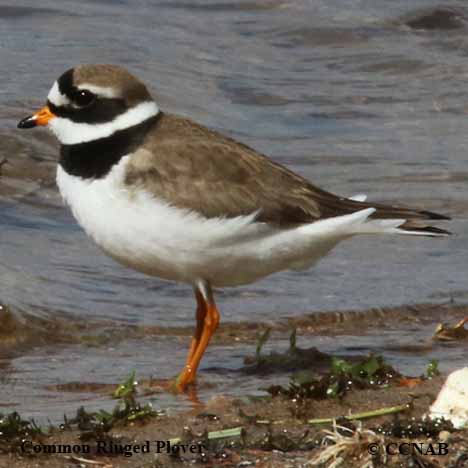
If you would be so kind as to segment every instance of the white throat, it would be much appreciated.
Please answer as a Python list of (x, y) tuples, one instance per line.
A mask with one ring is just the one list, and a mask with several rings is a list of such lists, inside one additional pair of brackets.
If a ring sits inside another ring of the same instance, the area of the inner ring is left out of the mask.
[(83, 143), (108, 137), (117, 131), (126, 129), (133, 126), (137, 125), (159, 113), (159, 109), (157, 105), (154, 101), (145, 101), (130, 109), (109, 122), (96, 124), (78, 123), (62, 117), (55, 117), (50, 120), (48, 124), (49, 129), (54, 133), (60, 142), (65, 145), (70, 145)]

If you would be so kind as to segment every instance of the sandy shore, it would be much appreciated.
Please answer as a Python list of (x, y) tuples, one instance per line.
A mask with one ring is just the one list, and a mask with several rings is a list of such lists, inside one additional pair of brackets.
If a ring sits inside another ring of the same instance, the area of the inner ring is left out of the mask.
[[(437, 377), (420, 382), (412, 387), (394, 385), (377, 390), (352, 390), (341, 399), (291, 399), (280, 396), (255, 399), (247, 397), (235, 399), (219, 396), (189, 412), (171, 416), (159, 415), (142, 422), (117, 425), (107, 432), (90, 433), (83, 428), (57, 429), (46, 435), (26, 437), (12, 445), (1, 444), (0, 466), (14, 466), (20, 468), (45, 467), (164, 467), (195, 466), (277, 467), (330, 466), (336, 458), (332, 454), (326, 464), (320, 465), (314, 462), (320, 456), (325, 457), (332, 447), (338, 448), (336, 436), (326, 441), (326, 430), (333, 432), (333, 424), (311, 424), (311, 419), (337, 417), (387, 408), (407, 406), (405, 410), (392, 414), (364, 419), (359, 422), (338, 420), (338, 424), (349, 427), (349, 431), (339, 430), (343, 452), (339, 454), (344, 464), (335, 466), (360, 467), (371, 461), (377, 466), (464, 467), (468, 461), (468, 429), (456, 431), (448, 427), (428, 423), (422, 428), (421, 419), (443, 384), (444, 376)], [(233, 429), (231, 437), (210, 438), (213, 431), (215, 437), (220, 436), (219, 431)], [(43, 453), (51, 450), (66, 451), (66, 446), (74, 448), (76, 453)], [(412, 443), (418, 444), (426, 453), (411, 451)], [(168, 454), (168, 443), (171, 439), (176, 454)], [(400, 446), (412, 453), (398, 454)], [(127, 455), (120, 453), (126, 445)]]

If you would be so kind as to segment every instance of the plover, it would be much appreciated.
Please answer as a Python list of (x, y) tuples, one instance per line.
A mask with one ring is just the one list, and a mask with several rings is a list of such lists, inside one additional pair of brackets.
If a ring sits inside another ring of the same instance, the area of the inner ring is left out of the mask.
[(182, 391), (195, 380), (200, 361), (219, 322), (219, 315), (211, 288), (247, 284), (281, 270), (309, 268), (341, 241), (358, 234), (394, 234), (442, 236), (450, 233), (430, 224), (431, 220), (448, 220), (446, 216), (426, 211), (367, 202), (361, 197), (350, 199), (338, 196), (318, 188), (305, 179), (247, 146), (191, 120), (161, 111), (144, 84), (123, 68), (112, 65), (81, 65), (67, 71), (52, 85), (45, 108), (21, 121), (18, 128), (46, 126), (55, 134), (61, 144), (57, 172), (57, 184), (62, 195), (78, 222), (102, 250), (119, 262), (138, 271), (165, 279), (187, 283), (193, 287), (197, 303), (195, 329), (185, 366), (176, 381), (177, 388)]

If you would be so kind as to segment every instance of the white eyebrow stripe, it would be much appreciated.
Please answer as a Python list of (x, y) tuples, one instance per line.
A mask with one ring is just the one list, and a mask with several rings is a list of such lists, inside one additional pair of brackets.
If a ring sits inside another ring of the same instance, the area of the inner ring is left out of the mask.
[(53, 131), (62, 144), (71, 145), (97, 140), (108, 137), (116, 132), (136, 125), (158, 114), (160, 110), (154, 101), (145, 101), (130, 109), (115, 118), (113, 121), (99, 124), (91, 124), (74, 122), (66, 118), (59, 117), (55, 117), (50, 120), (48, 124), (49, 129)]
[(112, 98), (116, 98), (121, 96), (116, 92), (114, 88), (108, 87), (103, 87), (90, 84), (86, 83), (83, 83), (76, 87), (81, 90), (87, 90), (101, 97)]
[(70, 102), (68, 98), (60, 92), (59, 87), (57, 81), (55, 81), (48, 95), (48, 100), (54, 105), (58, 107), (59, 106), (65, 106), (70, 104)]

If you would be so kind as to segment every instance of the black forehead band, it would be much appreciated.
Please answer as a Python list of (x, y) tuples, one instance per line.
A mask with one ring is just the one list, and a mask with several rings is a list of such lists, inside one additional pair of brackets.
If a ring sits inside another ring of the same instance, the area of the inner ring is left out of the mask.
[(73, 84), (73, 77), (74, 69), (72, 68), (67, 71), (59, 78), (58, 83), (59, 90), (61, 94), (70, 97), (77, 89)]

